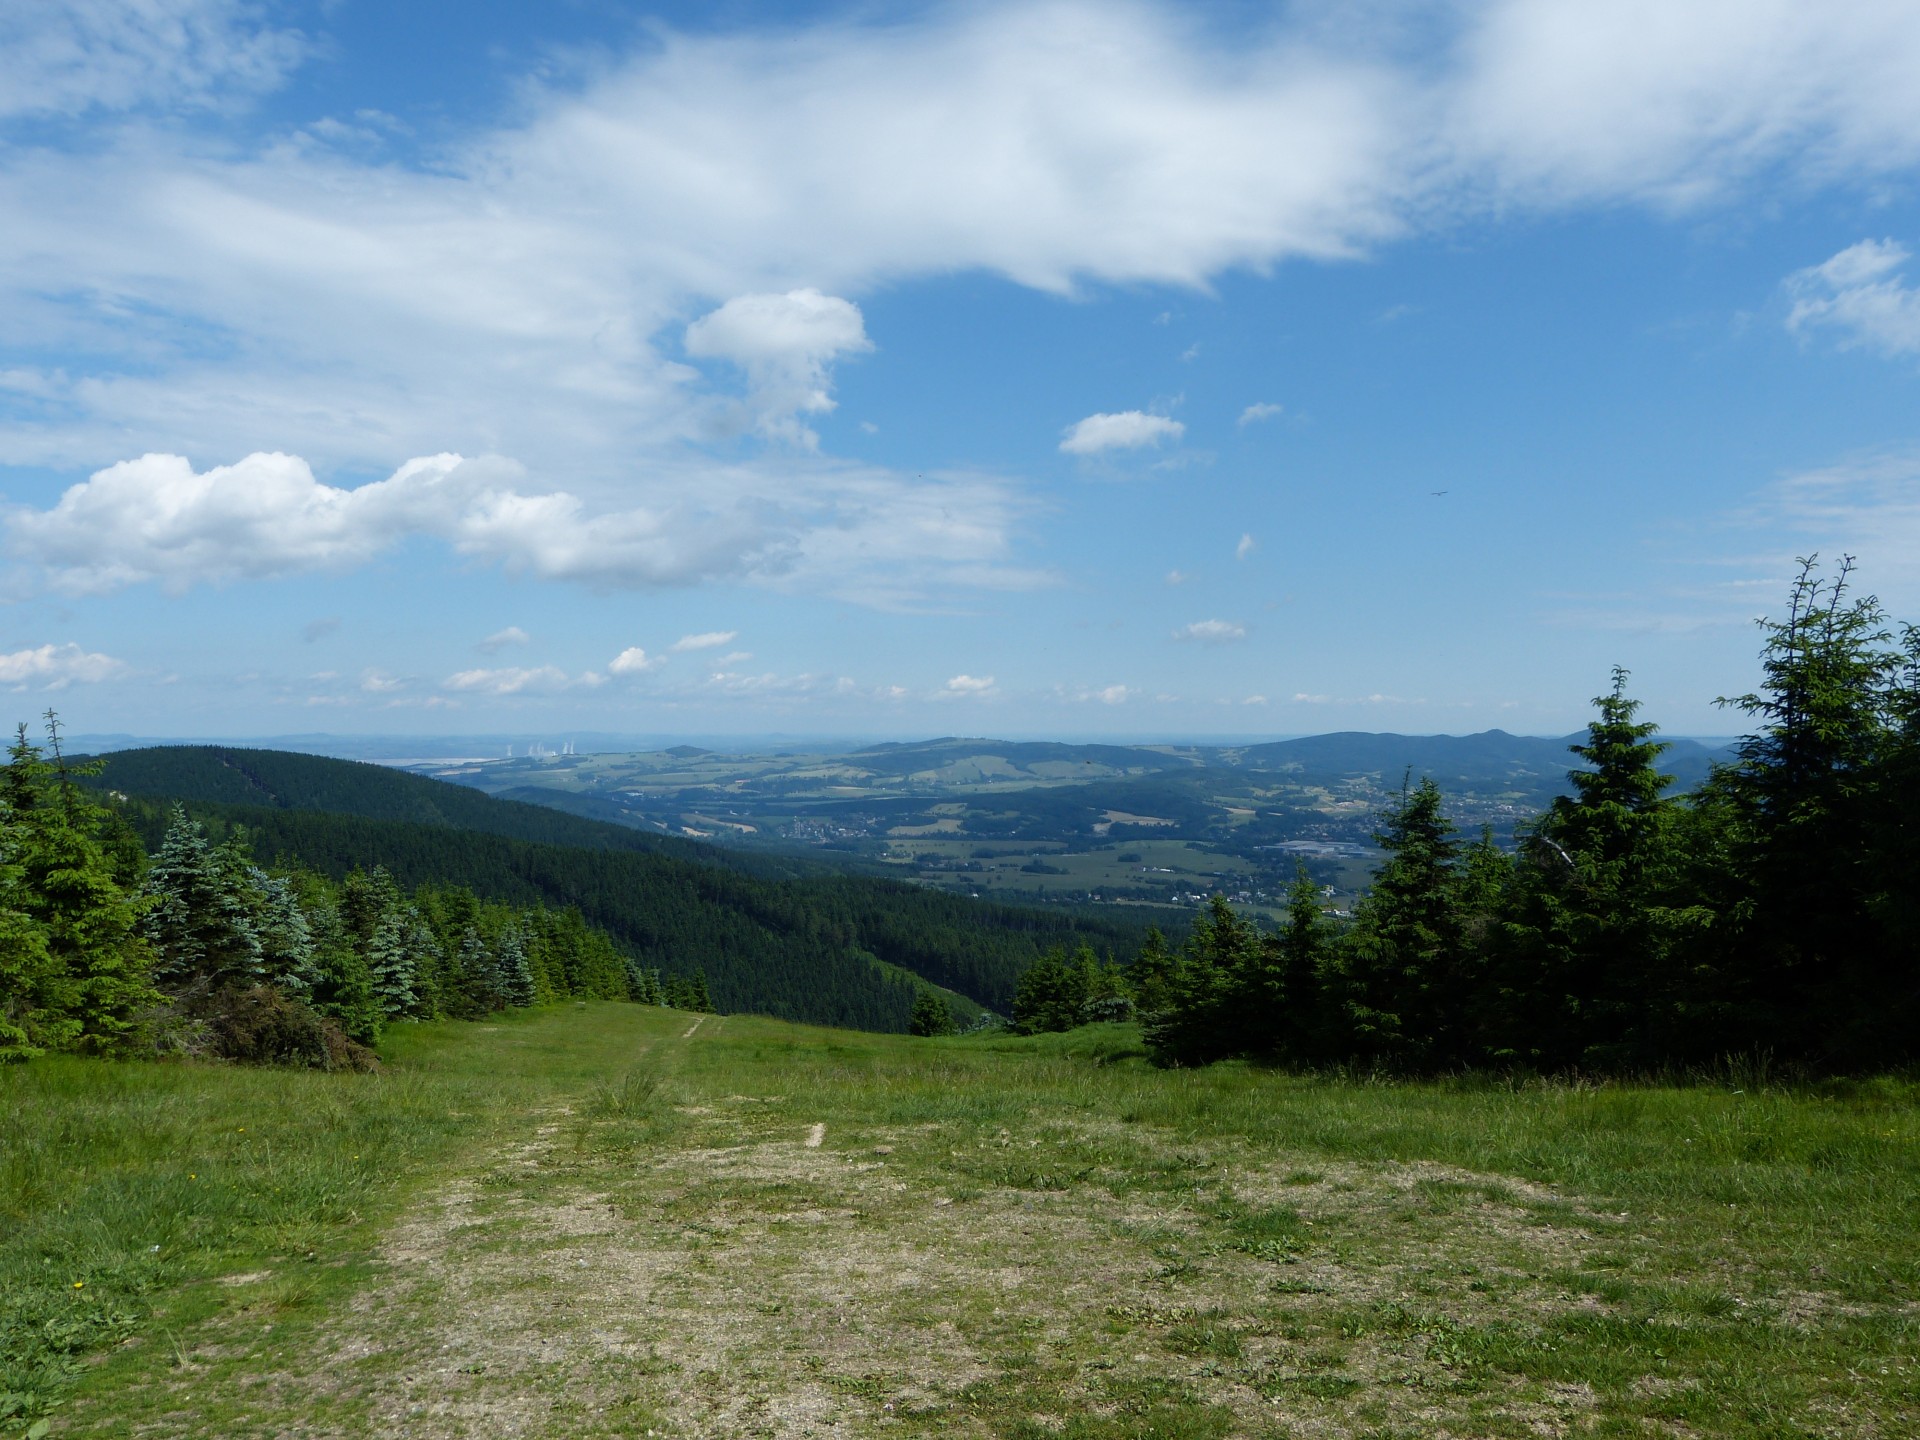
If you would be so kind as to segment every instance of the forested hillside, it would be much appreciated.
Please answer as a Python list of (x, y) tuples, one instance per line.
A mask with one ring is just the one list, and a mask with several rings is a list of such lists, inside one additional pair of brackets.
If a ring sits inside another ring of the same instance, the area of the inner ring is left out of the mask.
[(826, 868), (804, 857), (734, 853), (540, 805), (490, 797), (466, 787), (410, 774), (387, 766), (290, 752), (225, 746), (158, 746), (117, 752), (98, 758), (96, 773), (80, 775), (80, 782), (96, 790), (187, 802), (330, 813), (464, 830), (551, 845), (672, 855), (702, 863), (727, 865), (770, 878), (823, 872)]
[[(1712, 1062), (1733, 1055), (1847, 1072), (1912, 1063), (1920, 1046), (1920, 625), (1893, 626), (1874, 599), (1849, 594), (1849, 563), (1828, 581), (1808, 563), (1791, 593), (1786, 619), (1767, 624), (1760, 688), (1725, 702), (1757, 726), (1696, 789), (1674, 796), (1664, 752), (1619, 671), (1569, 758), (1571, 791), (1522, 828), (1516, 849), (1457, 835), (1432, 778), (1409, 784), (1381, 818), (1377, 840), (1386, 857), (1349, 924), (1329, 919), (1304, 872), (1294, 888), (1286, 924), (1263, 934), (1217, 898), (1182, 948), (1149, 947), (1124, 978), (1155, 1054), (1173, 1064), (1245, 1054), (1292, 1064), (1351, 1063), (1423, 1072), (1489, 1065), (1615, 1072)], [(1024, 977), (1014, 1019), (1027, 1028), (1059, 1028), (1087, 1018), (1095, 967), (1056, 956)]]
[(150, 849), (160, 844), (170, 802), (178, 799), (218, 837), (244, 826), (252, 854), (266, 867), (300, 865), (336, 881), (381, 865), (402, 888), (458, 885), (499, 904), (573, 907), (638, 964), (684, 980), (703, 970), (716, 1006), (858, 1028), (901, 1030), (909, 1023), (916, 986), (872, 963), (878, 958), (1004, 1012), (1019, 973), (1049, 945), (1086, 943), (1126, 958), (1137, 950), (1145, 928), (1121, 914), (1108, 920), (975, 902), (884, 879), (835, 873), (810, 859), (724, 851), (484, 795), (473, 790), (372, 765), (295, 754), (216, 747), (165, 747), (109, 755), (84, 782), (98, 792), (125, 796), (120, 813)]

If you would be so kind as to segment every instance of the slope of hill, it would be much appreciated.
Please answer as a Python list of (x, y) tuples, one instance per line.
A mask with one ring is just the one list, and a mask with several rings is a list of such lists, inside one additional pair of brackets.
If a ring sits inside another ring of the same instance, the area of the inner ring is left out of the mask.
[(159, 746), (115, 752), (99, 758), (100, 773), (85, 782), (98, 789), (205, 804), (323, 812), (473, 831), (541, 844), (668, 855), (696, 863), (722, 864), (768, 879), (826, 872), (827, 868), (804, 857), (722, 851), (698, 842), (641, 831), (595, 813), (577, 813), (542, 793), (540, 803), (503, 797), (386, 766), (299, 753), (220, 746)]
[(909, 970), (998, 1011), (1009, 1008), (1014, 980), (1042, 949), (1085, 942), (1127, 957), (1137, 948), (1146, 922), (1133, 916), (1091, 920), (1077, 914), (981, 903), (896, 881), (836, 873), (815, 861), (729, 852), (519, 803), (371, 765), (275, 752), (168, 746), (113, 755), (89, 784), (129, 796), (128, 816), (151, 849), (164, 829), (168, 804), (177, 799), (219, 835), (244, 824), (262, 862), (297, 861), (338, 879), (354, 869), (384, 865), (402, 886), (462, 885), (491, 900), (575, 907), (640, 963), (680, 975), (705, 970), (714, 1000), (723, 1008), (883, 1031), (905, 1028), (914, 988), (888, 966)]
[[(1419, 736), (1364, 732), (1338, 732), (1250, 746), (1238, 752), (1239, 763), (1251, 769), (1297, 772), (1304, 777), (1325, 780), (1371, 775), (1393, 779), (1410, 769), (1415, 777), (1430, 776), (1445, 788), (1502, 787), (1523, 790), (1564, 788), (1566, 773), (1578, 763), (1568, 747), (1585, 741), (1585, 731), (1563, 737), (1517, 736), (1497, 729), (1464, 736), (1440, 735)], [(1711, 762), (1721, 754), (1688, 739), (1671, 739), (1662, 763), (1680, 788), (1689, 788), (1705, 778)]]

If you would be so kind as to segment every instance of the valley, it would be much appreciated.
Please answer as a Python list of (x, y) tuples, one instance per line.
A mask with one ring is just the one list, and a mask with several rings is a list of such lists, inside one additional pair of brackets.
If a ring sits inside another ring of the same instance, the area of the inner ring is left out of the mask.
[[(642, 829), (743, 850), (804, 850), (874, 867), (955, 893), (1032, 902), (1190, 907), (1217, 890), (1247, 910), (1273, 914), (1300, 864), (1322, 885), (1332, 910), (1349, 910), (1378, 858), (1371, 841), (1378, 817), (1408, 777), (1434, 776), (1446, 793), (1450, 817), (1467, 834), (1489, 826), (1502, 841), (1566, 790), (1570, 740), (1489, 733), (1469, 736), (1330, 735), (1237, 746), (1075, 744), (954, 738), (835, 751), (730, 752), (687, 745), (640, 753), (541, 753), (488, 760), (414, 761), (406, 768), (488, 792)], [(1719, 752), (1684, 738), (1674, 742), (1665, 763), (1681, 787), (1697, 783)]]

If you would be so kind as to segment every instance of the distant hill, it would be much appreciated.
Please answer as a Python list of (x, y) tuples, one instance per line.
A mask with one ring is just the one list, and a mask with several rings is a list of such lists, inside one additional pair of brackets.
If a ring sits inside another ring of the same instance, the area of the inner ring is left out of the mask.
[(1081, 778), (1079, 771), (1097, 771), (1104, 775), (1152, 774), (1167, 771), (1193, 771), (1199, 762), (1195, 759), (1145, 747), (1104, 744), (1071, 744), (1052, 742), (1017, 742), (986, 739), (947, 737), (924, 742), (882, 744), (852, 752), (844, 758), (848, 763), (881, 775), (910, 775), (943, 772), (970, 765), (979, 770), (981, 760), (1001, 762), (1007, 778)]
[(541, 844), (669, 855), (697, 863), (721, 864), (770, 879), (825, 871), (809, 859), (725, 851), (696, 842), (646, 832), (590, 813), (593, 803), (540, 791), (537, 803), (491, 796), (479, 790), (370, 763), (297, 753), (223, 746), (160, 746), (99, 756), (102, 773), (86, 782), (100, 790), (210, 804), (324, 812), (473, 831)]
[(974, 901), (896, 881), (840, 873), (802, 857), (732, 852), (519, 802), (374, 765), (281, 752), (219, 747), (161, 747), (112, 754), (88, 785), (130, 796), (129, 817), (151, 849), (163, 832), (170, 803), (178, 800), (220, 835), (244, 824), (263, 863), (292, 859), (334, 877), (383, 864), (403, 886), (460, 885), (509, 904), (574, 905), (640, 963), (685, 975), (702, 968), (721, 1008), (869, 1029), (904, 1030), (914, 993), (899, 971), (911, 971), (996, 1010), (1007, 1011), (1017, 975), (1047, 946), (1085, 942), (1127, 958), (1137, 949), (1146, 922), (1129, 916), (1094, 919), (1066, 910), (1032, 910)]
[[(1414, 777), (1430, 776), (1443, 788), (1483, 788), (1490, 785), (1526, 791), (1563, 787), (1566, 773), (1580, 764), (1568, 747), (1585, 741), (1586, 731), (1559, 738), (1517, 736), (1497, 729), (1464, 736), (1439, 735), (1421, 736), (1364, 732), (1340, 732), (1249, 746), (1240, 751), (1240, 764), (1252, 769), (1295, 772), (1307, 776), (1377, 775), (1388, 779), (1410, 769)], [(1674, 775), (1677, 787), (1689, 788), (1705, 778), (1713, 760), (1729, 758), (1726, 751), (1711, 750), (1689, 739), (1675, 739), (1662, 759), (1662, 770)]]

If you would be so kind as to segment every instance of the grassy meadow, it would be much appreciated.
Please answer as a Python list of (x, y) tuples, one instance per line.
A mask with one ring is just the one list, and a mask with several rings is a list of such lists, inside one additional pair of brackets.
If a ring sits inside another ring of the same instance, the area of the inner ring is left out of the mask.
[(1920, 1095), (1904, 1080), (1785, 1086), (1748, 1073), (1685, 1086), (1419, 1083), (1149, 1068), (1125, 1026), (1046, 1037), (916, 1040), (604, 1004), (542, 1011), (496, 1025), (401, 1028), (377, 1077), (58, 1061), (0, 1070), (0, 1435), (447, 1436), (975, 1435), (1080, 1440), (1248, 1436), (1901, 1436), (1920, 1433)]

